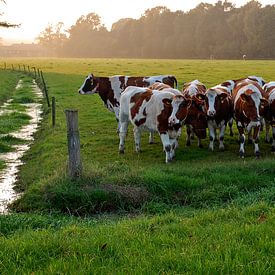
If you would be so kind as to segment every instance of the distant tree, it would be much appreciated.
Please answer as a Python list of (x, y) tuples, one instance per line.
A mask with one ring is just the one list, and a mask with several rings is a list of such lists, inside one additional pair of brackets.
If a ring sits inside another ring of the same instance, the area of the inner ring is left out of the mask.
[(40, 45), (44, 47), (48, 50), (49, 54), (54, 56), (57, 55), (62, 55), (62, 49), (66, 40), (67, 40), (67, 37), (64, 30), (63, 31), (64, 26), (64, 22), (58, 22), (55, 26), (51, 25), (48, 25), (39, 35), (36, 39)]
[(90, 13), (85, 16), (82, 15), (76, 22), (68, 31), (69, 35), (69, 39), (65, 44), (65, 52), (73, 56), (78, 57), (86, 57), (84, 56), (99, 57), (106, 56), (106, 50), (109, 46), (109, 42), (108, 31), (102, 23), (100, 17), (94, 13)]

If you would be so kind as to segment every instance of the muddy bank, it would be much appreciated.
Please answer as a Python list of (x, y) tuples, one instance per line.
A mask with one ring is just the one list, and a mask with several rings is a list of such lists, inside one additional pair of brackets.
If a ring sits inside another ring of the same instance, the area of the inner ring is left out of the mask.
[[(25, 141), (24, 144), (16, 145), (12, 145), (13, 151), (6, 153), (0, 153), (0, 159), (5, 162), (6, 168), (0, 171), (0, 213), (8, 213), (8, 204), (15, 200), (20, 194), (14, 191), (13, 188), (15, 184), (20, 165), (24, 164), (21, 159), (25, 152), (29, 149), (32, 142), (34, 133), (37, 131), (39, 124), (42, 118), (42, 104), (39, 99), (43, 96), (42, 92), (34, 81), (30, 88), (35, 96), (39, 102), (33, 103), (22, 104), (26, 109), (26, 114), (31, 117), (31, 118), (28, 124), (23, 126), (20, 130), (10, 133), (9, 132), (9, 136), (21, 139)], [(0, 116), (7, 113), (14, 112), (8, 108), (12, 103), (12, 99), (6, 102), (0, 109)], [(24, 83), (20, 80), (17, 85), (16, 89), (20, 89)]]

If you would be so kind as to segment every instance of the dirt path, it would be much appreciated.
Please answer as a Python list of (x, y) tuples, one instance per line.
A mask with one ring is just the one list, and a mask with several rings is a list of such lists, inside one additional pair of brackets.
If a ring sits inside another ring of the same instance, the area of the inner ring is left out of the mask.
[[(20, 104), (26, 107), (26, 114), (30, 116), (31, 118), (28, 124), (23, 126), (17, 131), (8, 134), (11, 136), (25, 140), (24, 144), (16, 145), (11, 146), (14, 150), (11, 152), (4, 153), (0, 153), (0, 159), (6, 163), (6, 168), (0, 171), (0, 213), (8, 213), (8, 204), (15, 200), (20, 194), (14, 191), (13, 187), (16, 181), (19, 168), (23, 163), (21, 159), (25, 152), (29, 149), (32, 142), (34, 133), (37, 131), (39, 124), (42, 118), (42, 103), (36, 103)], [(37, 98), (42, 98), (42, 93), (37, 84), (33, 80), (33, 85), (30, 87)], [(8, 100), (0, 109), (0, 116), (4, 114), (14, 111), (6, 108), (12, 104), (12, 100)], [(23, 85), (22, 80), (20, 80), (17, 85), (16, 89), (18, 89)]]

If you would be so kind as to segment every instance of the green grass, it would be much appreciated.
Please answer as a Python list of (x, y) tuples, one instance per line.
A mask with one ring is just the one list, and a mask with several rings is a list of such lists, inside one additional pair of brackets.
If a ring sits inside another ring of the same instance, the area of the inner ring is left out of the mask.
[[(176, 153), (176, 160), (167, 166), (164, 162), (164, 155), (159, 137), (153, 145), (148, 145), (148, 134), (144, 133), (142, 139), (142, 153), (135, 154), (132, 127), (130, 127), (126, 142), (126, 151), (124, 155), (118, 154), (118, 139), (114, 114), (108, 112), (97, 95), (81, 96), (77, 92), (86, 75), (91, 72), (97, 75), (113, 75), (117, 74), (138, 75), (175, 74), (180, 84), (197, 78), (209, 87), (225, 80), (250, 75), (260, 75), (268, 81), (272, 81), (275, 61), (226, 61), (180, 60), (86, 59), (25, 59), (17, 62), (42, 69), (51, 96), (56, 97), (56, 127), (52, 129), (50, 113), (46, 114), (39, 130), (35, 135), (36, 141), (23, 159), (24, 163), (20, 171), (18, 189), (24, 191), (24, 195), (12, 205), (12, 209), (33, 214), (15, 214), (0, 217), (1, 245), (4, 249), (0, 253), (0, 273), (7, 274), (19, 272), (26, 273), (133, 273), (154, 274), (158, 273), (217, 274), (273, 274), (275, 251), (274, 225), (275, 179), (274, 156), (271, 152), (271, 145), (264, 143), (264, 133), (260, 138), (261, 160), (255, 160), (252, 145), (246, 145), (246, 156), (244, 160), (238, 158), (237, 129), (233, 138), (226, 134), (224, 152), (219, 152), (216, 145), (215, 152), (208, 152), (208, 139), (203, 141), (203, 149), (197, 148), (195, 140), (189, 149), (185, 147), (185, 130), (180, 140), (180, 147)], [(82, 160), (84, 169), (82, 178), (72, 182), (67, 176), (67, 150), (65, 109), (78, 109)], [(8, 65), (17, 61), (7, 60)]]
[(128, 218), (116, 220), (105, 217), (98, 220), (92, 219), (67, 218), (50, 216), (18, 215), (0, 217), (1, 225), (0, 229), (1, 233), (0, 242), (2, 248), (0, 252), (0, 274), (29, 273), (49, 274), (63, 273), (100, 274), (104, 273), (149, 274), (170, 273), (179, 274), (273, 274), (275, 270), (274, 261), (275, 249), (274, 244), (275, 238), (274, 227), (275, 216), (274, 208), (262, 203), (255, 206), (251, 206), (240, 209), (233, 207), (225, 209), (192, 211), (188, 210), (180, 210), (150, 217)]

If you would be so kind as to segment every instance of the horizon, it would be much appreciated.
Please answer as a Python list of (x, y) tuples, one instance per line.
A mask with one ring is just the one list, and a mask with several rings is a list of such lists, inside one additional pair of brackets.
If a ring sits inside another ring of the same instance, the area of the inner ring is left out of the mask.
[[(87, 0), (70, 1), (69, 3), (64, 0), (54, 1), (55, 9), (52, 8), (53, 0), (48, 0), (47, 2), (39, 3), (35, 0), (28, 0), (28, 3), (23, 2), (19, 2), (15, 0), (8, 0), (6, 3), (1, 5), (1, 10), (4, 13), (0, 20), (22, 25), (17, 28), (0, 28), (0, 33), (1, 43), (4, 45), (8, 45), (18, 43), (35, 43), (35, 40), (39, 35), (49, 24), (53, 25), (63, 21), (65, 29), (69, 29), (82, 15), (86, 15), (91, 12), (94, 12), (100, 16), (101, 22), (110, 31), (112, 24), (123, 18), (133, 18), (138, 20), (146, 10), (159, 6), (165, 6), (172, 11), (180, 10), (187, 12), (194, 8), (202, 2), (213, 4), (219, 1), (217, 0), (210, 0), (206, 1), (194, 0), (190, 1), (172, 0), (168, 1), (160, 0), (141, 0), (136, 3), (129, 3), (129, 1), (118, 0), (114, 3), (110, 3), (108, 0), (96, 1), (90, 1), (86, 4)], [(249, 1), (245, 0), (236, 0), (234, 1), (230, 1), (238, 7), (245, 5)], [(275, 0), (261, 0), (260, 3), (264, 6), (271, 4), (275, 4)], [(66, 9), (63, 8), (66, 2)], [(24, 9), (24, 13), (20, 12)], [(122, 10), (121, 6), (125, 7)], [(34, 25), (33, 21), (37, 22)], [(48, 16), (43, 16), (45, 14)]]

